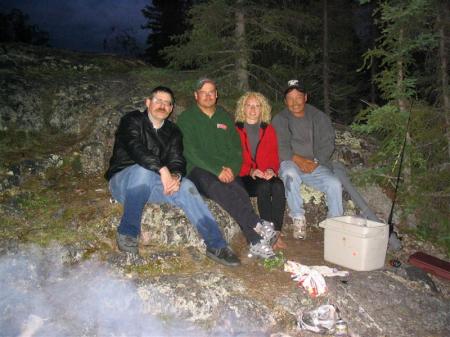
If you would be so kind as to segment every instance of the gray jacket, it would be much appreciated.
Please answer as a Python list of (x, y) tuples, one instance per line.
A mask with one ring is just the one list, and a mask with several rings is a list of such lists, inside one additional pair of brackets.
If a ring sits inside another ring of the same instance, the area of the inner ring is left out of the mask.
[[(334, 151), (335, 143), (335, 132), (330, 119), (326, 114), (313, 106), (306, 103), (305, 108), (305, 113), (309, 115), (312, 121), (312, 136), (314, 157), (319, 161), (319, 164), (329, 167), (331, 167), (330, 159)], [(292, 147), (291, 141), (293, 136), (292, 134), (293, 126), (289, 125), (295, 120), (291, 118), (291, 112), (286, 108), (273, 118), (272, 123), (277, 133), (280, 162), (286, 160), (291, 160), (294, 153)]]

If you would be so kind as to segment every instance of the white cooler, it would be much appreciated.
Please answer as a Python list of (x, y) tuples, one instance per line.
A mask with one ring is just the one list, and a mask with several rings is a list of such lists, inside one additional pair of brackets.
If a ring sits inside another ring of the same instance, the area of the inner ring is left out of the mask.
[(324, 238), (324, 259), (329, 262), (351, 269), (359, 271), (369, 271), (381, 268), (384, 266), (388, 242), (389, 228), (387, 224), (377, 222), (354, 216), (343, 216), (326, 219), (318, 225), (325, 229)]

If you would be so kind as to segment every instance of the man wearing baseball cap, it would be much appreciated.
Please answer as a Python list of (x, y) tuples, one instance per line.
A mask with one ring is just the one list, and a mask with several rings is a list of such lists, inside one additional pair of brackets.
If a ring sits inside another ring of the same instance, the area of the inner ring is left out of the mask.
[(325, 193), (328, 207), (328, 217), (334, 217), (343, 215), (342, 196), (342, 186), (339, 179), (332, 173), (330, 160), (334, 150), (335, 132), (330, 119), (325, 113), (306, 103), (308, 98), (304, 85), (297, 79), (289, 81), (284, 93), (285, 109), (275, 116), (272, 122), (278, 137), (280, 164), (279, 175), (285, 184), (286, 196), (289, 210), (289, 214), (293, 220), (293, 236), (297, 239), (304, 239), (306, 235), (306, 228), (305, 211), (303, 207), (303, 200), (300, 194), (300, 185), (303, 183)]
[(249, 244), (249, 253), (253, 256), (265, 259), (275, 257), (271, 246), (276, 236), (272, 223), (262, 219), (256, 214), (246, 191), (236, 178), (240, 171), (242, 159), (240, 139), (232, 120), (225, 110), (217, 104), (218, 94), (215, 81), (209, 78), (200, 78), (195, 87), (194, 96), (196, 104), (192, 105), (178, 117), (177, 123), (183, 134), (184, 155), (186, 156), (188, 177), (196, 186), (200, 193), (219, 204), (240, 226)]

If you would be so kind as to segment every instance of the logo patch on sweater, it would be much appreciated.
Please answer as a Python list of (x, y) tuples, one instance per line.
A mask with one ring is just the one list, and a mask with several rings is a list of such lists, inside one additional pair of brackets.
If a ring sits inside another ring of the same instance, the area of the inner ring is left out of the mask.
[(227, 125), (225, 124), (218, 123), (217, 126), (218, 130), (219, 129), (227, 130)]

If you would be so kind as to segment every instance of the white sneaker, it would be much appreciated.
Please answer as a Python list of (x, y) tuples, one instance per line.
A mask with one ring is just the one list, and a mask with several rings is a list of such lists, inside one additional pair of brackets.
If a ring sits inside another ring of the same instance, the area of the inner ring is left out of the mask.
[(305, 239), (306, 237), (306, 220), (304, 216), (300, 216), (302, 217), (294, 218), (293, 219), (293, 237), (296, 239)]
[(274, 224), (271, 222), (264, 220), (260, 220), (262, 221), (258, 222), (254, 230), (271, 246), (274, 244), (277, 238), (277, 234), (275, 230), (274, 229)]
[(250, 244), (249, 251), (249, 257), (258, 257), (264, 259), (268, 259), (273, 258), (276, 256), (271, 247), (266, 241), (265, 239), (261, 239), (258, 243), (254, 244)]

